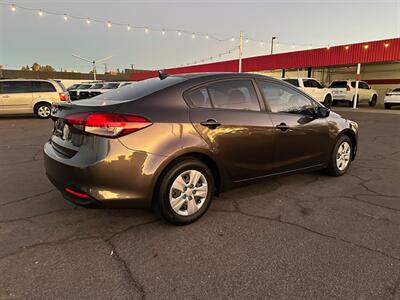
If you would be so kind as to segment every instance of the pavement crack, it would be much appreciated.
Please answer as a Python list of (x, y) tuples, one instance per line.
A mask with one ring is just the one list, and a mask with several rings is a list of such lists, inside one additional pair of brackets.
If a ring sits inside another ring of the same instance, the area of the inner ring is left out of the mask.
[(29, 196), (19, 199), (14, 200), (4, 203), (1, 204), (0, 207), (8, 206), (8, 205), (16, 203), (21, 202), (37, 197), (45, 195), (52, 192), (56, 190), (54, 187), (53, 189), (33, 195)]
[(272, 222), (277, 222), (286, 225), (293, 226), (298, 228), (320, 236), (326, 238), (337, 240), (353, 246), (359, 248), (372, 252), (376, 253), (397, 261), (400, 261), (400, 257), (393, 256), (381, 250), (368, 247), (354, 242), (343, 238), (318, 231), (303, 225), (297, 223), (284, 220), (282, 215), (277, 216), (279, 217), (273, 218), (265, 216), (256, 215), (244, 212), (240, 208), (238, 201), (234, 200), (235, 211), (231, 211), (231, 213), (237, 213), (241, 214), (245, 216), (266, 220)]
[(111, 249), (111, 255), (115, 261), (120, 264), (121, 267), (126, 276), (127, 279), (133, 287), (140, 295), (140, 299), (145, 299), (146, 297), (146, 293), (143, 285), (138, 282), (135, 278), (132, 271), (129, 267), (129, 265), (122, 257), (119, 253), (115, 244), (109, 239), (103, 239), (103, 241), (109, 245)]

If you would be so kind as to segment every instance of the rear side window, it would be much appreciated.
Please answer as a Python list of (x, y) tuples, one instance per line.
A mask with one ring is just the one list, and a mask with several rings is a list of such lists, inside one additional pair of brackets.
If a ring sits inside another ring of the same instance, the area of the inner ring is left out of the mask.
[(393, 92), (400, 92), (400, 88), (396, 88), (391, 91)]
[(32, 82), (33, 88), (33, 92), (55, 92), (56, 90), (54, 86), (51, 83), (47, 82), (38, 81), (34, 81)]
[(211, 106), (211, 104), (208, 93), (206, 88), (202, 88), (189, 93), (189, 96), (188, 96), (192, 104), (196, 107), (206, 108), (210, 108)]
[(330, 88), (346, 88), (347, 86), (347, 81), (335, 81), (331, 83)]
[(260, 111), (260, 106), (258, 100), (252, 81), (248, 80), (227, 80), (229, 81), (220, 82), (208, 85), (208, 88), (210, 95), (214, 108), (233, 109), (239, 110), (243, 110)]
[(23, 93), (31, 93), (32, 91), (32, 86), (30, 81), (3, 81), (2, 84), (2, 93), (4, 94)]
[(288, 83), (293, 85), (294, 86), (299, 87), (299, 83), (298, 79), (284, 79), (284, 81)]

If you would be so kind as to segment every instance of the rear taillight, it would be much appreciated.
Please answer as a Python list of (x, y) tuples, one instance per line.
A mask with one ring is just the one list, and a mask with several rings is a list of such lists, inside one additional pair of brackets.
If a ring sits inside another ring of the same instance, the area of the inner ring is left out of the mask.
[(60, 101), (66, 101), (66, 94), (65, 96), (64, 92), (57, 93), (59, 94)]
[(143, 117), (137, 116), (119, 114), (109, 113), (78, 113), (66, 117), (66, 122), (71, 125), (75, 126), (87, 133), (102, 136), (114, 138), (122, 136), (142, 129), (153, 124), (147, 119)]
[(346, 87), (346, 91), (350, 91), (351, 90), (350, 86), (347, 85)]

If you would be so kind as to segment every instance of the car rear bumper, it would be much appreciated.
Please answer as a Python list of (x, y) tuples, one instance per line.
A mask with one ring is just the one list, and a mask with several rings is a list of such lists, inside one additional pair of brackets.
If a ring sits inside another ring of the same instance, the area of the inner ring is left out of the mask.
[(352, 101), (352, 95), (346, 94), (332, 94), (332, 99), (336, 101)]
[(386, 96), (384, 99), (384, 103), (386, 103), (396, 105), (400, 105), (400, 96), (395, 97), (391, 96), (391, 97)]
[[(88, 153), (77, 153), (74, 157), (70, 158), (63, 157), (52, 145), (51, 141), (47, 142), (44, 147), (44, 164), (48, 178), (61, 192), (66, 199), (76, 204), (86, 206), (128, 207), (137, 208), (146, 208), (151, 207), (153, 191), (156, 180), (157, 171), (160, 167), (165, 157), (144, 152), (130, 150), (124, 146), (117, 140), (110, 140), (107, 146), (108, 150), (104, 156), (97, 160), (87, 159)], [(80, 194), (85, 195), (85, 197), (76, 196)]]

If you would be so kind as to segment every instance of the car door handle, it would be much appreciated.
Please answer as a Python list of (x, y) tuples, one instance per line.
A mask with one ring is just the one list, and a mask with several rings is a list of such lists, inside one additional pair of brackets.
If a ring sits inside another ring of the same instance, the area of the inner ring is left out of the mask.
[(288, 131), (290, 128), (287, 124), (283, 123), (281, 123), (275, 127), (278, 129), (279, 129), (284, 132)]
[(210, 128), (210, 129), (214, 129), (221, 125), (222, 124), (213, 119), (209, 119), (206, 121), (204, 121), (200, 123), (203, 126)]

